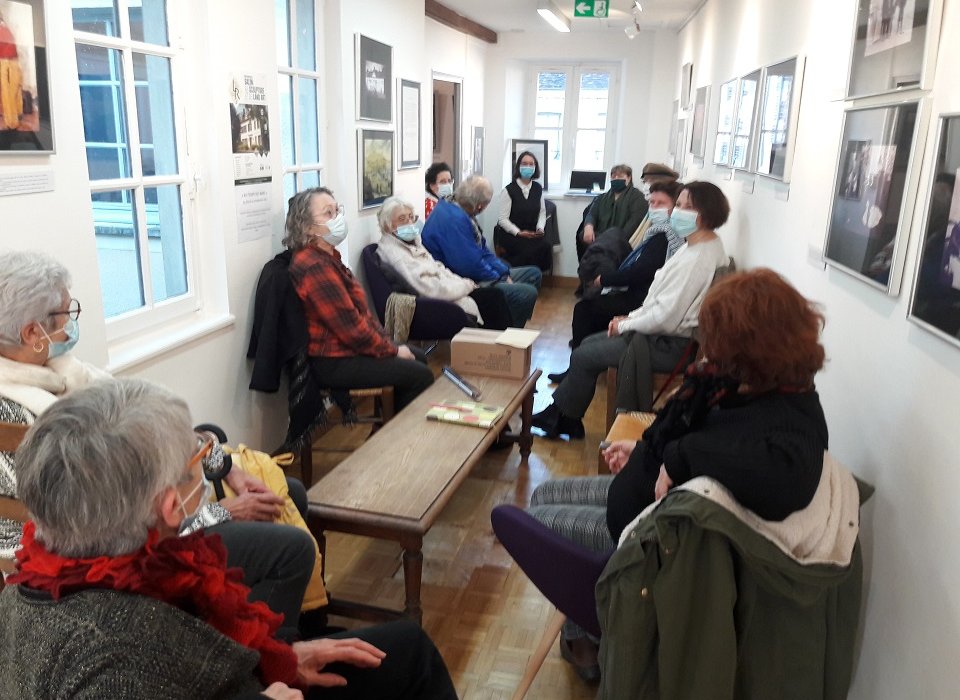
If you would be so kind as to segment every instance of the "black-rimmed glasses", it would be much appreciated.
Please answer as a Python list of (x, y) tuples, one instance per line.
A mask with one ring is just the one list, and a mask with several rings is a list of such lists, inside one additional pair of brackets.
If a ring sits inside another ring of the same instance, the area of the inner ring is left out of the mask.
[(64, 311), (55, 311), (48, 314), (49, 317), (61, 315), (69, 315), (72, 319), (76, 320), (78, 319), (82, 309), (79, 300), (72, 298), (69, 305), (68, 309)]

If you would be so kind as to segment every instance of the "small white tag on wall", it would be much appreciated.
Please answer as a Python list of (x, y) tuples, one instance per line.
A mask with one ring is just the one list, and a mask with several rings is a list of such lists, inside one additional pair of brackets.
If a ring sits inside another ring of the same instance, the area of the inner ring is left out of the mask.
[(55, 190), (53, 169), (45, 168), (43, 169), (26, 169), (6, 174), (0, 175), (0, 196), (18, 195), (51, 191)]

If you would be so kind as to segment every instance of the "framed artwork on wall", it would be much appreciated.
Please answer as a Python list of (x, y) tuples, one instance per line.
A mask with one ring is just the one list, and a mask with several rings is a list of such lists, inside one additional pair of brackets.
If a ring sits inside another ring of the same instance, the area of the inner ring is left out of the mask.
[(730, 164), (731, 168), (751, 170), (753, 140), (762, 71), (758, 69), (740, 78), (738, 86), (732, 149)]
[(480, 126), (474, 126), (471, 133), (472, 153), (472, 174), (478, 175), (482, 175), (484, 167), (483, 164), (484, 136), (484, 127)]
[(930, 89), (938, 46), (943, 9), (943, 0), (858, 0), (858, 5), (846, 92), (847, 99), (894, 92), (917, 88)]
[(922, 327), (960, 347), (960, 148), (960, 114), (945, 114), (939, 118), (932, 183), (927, 198), (927, 206), (914, 283), (908, 318)]
[(705, 153), (707, 130), (707, 118), (709, 110), (710, 96), (710, 86), (705, 86), (696, 89), (692, 118), (692, 130), (690, 147), (690, 151), (695, 157), (703, 159)]
[(387, 122), (392, 122), (392, 47), (358, 33), (355, 36), (357, 112), (357, 119)]
[(399, 79), (399, 90), (400, 102), (398, 111), (399, 117), (399, 169), (418, 168), (421, 164), (421, 87), (419, 82)]
[(17, 155), (50, 154), (55, 152), (49, 78), (44, 2), (40, 0), (1, 0), (0, 5), (0, 154), (13, 152)]
[(394, 194), (394, 135), (392, 131), (380, 130), (358, 129), (358, 152), (359, 196), (361, 210), (377, 207), (387, 198)]
[(796, 134), (805, 61), (803, 57), (796, 57), (764, 68), (756, 139), (755, 172), (785, 182), (789, 182)]
[(682, 65), (681, 74), (681, 82), (680, 103), (682, 110), (687, 110), (691, 108), (692, 69), (693, 63), (686, 63)]
[(679, 115), (679, 100), (674, 100), (672, 108), (670, 124), (670, 130), (668, 146), (668, 152), (670, 156), (676, 156), (677, 136), (677, 126)]
[(913, 154), (922, 150), (922, 104), (918, 99), (897, 104), (853, 109), (845, 111), (824, 255), (827, 264), (849, 273), (892, 296), (898, 295), (910, 223), (912, 193), (916, 192), (919, 167), (915, 168)]
[(676, 138), (675, 153), (673, 165), (673, 169), (679, 173), (682, 180), (685, 176), (683, 171), (685, 152), (686, 154), (686, 132), (687, 118), (682, 118), (677, 120), (676, 129)]
[(540, 182), (544, 190), (548, 189), (548, 140), (526, 139), (513, 139), (511, 142), (511, 158), (510, 165), (511, 173), (520, 153), (527, 151), (531, 152), (536, 158), (540, 166), (541, 174)]
[(738, 80), (735, 78), (724, 83), (720, 86), (719, 95), (718, 116), (714, 154), (713, 159), (714, 164), (730, 167), (733, 150), (733, 138), (737, 99)]

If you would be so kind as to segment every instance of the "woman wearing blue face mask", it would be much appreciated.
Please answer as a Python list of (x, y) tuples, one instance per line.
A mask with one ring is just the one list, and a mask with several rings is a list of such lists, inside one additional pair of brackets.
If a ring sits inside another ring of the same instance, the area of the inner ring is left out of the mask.
[(419, 295), (454, 302), (486, 328), (493, 329), (506, 329), (510, 324), (510, 314), (502, 291), (494, 287), (480, 287), (472, 280), (458, 275), (436, 260), (423, 245), (420, 236), (420, 223), (410, 204), (398, 197), (389, 197), (383, 204), (377, 216), (382, 236), (377, 248), (377, 254), (382, 266), (388, 274), (400, 279)]
[(552, 246), (544, 237), (544, 229), (546, 222), (546, 212), (542, 186), (534, 180), (540, 177), (540, 166), (535, 156), (528, 150), (519, 155), (513, 170), (513, 181), (504, 188), (500, 195), (498, 224), (494, 234), (495, 245), (499, 248), (498, 255), (508, 262), (512, 267), (535, 266), (544, 271), (552, 269)]
[(452, 196), (454, 188), (454, 181), (450, 166), (444, 162), (434, 162), (427, 170), (425, 174), (425, 188), (424, 221), (428, 218), (437, 202), (442, 199), (447, 200)]

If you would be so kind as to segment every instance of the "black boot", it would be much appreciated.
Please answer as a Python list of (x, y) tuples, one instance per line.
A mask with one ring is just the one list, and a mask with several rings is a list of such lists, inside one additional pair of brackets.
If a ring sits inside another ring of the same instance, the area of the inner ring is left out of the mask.
[(584, 439), (585, 435), (585, 429), (582, 420), (566, 416), (561, 413), (557, 428), (559, 434), (564, 434), (568, 435), (570, 439)]
[(548, 379), (553, 383), (561, 383), (565, 379), (567, 375), (569, 370), (565, 370), (562, 372), (556, 373), (552, 373), (548, 374)]
[(532, 416), (532, 425), (543, 431), (546, 438), (555, 439), (564, 434), (568, 435), (572, 439), (584, 439), (585, 432), (582, 420), (569, 417), (564, 415), (555, 404), (551, 404), (544, 410)]

